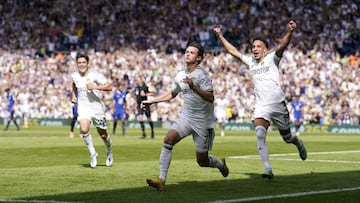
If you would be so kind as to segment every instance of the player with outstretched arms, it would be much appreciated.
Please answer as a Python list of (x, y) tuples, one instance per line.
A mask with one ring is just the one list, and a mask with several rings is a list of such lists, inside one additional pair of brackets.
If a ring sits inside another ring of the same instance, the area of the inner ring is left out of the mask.
[(285, 95), (280, 86), (279, 71), (279, 64), (283, 54), (290, 41), (292, 34), (297, 26), (296, 22), (291, 19), (288, 23), (288, 30), (280, 43), (276, 49), (269, 52), (267, 42), (263, 37), (255, 37), (252, 41), (252, 49), (251, 47), (252, 56), (248, 56), (239, 52), (232, 44), (225, 39), (221, 32), (221, 28), (214, 28), (214, 32), (227, 51), (229, 53), (241, 61), (249, 67), (253, 82), (256, 99), (255, 108), (254, 106), (253, 122), (255, 126), (259, 155), (265, 167), (262, 177), (271, 179), (273, 176), (272, 168), (270, 164), (269, 155), (266, 140), (266, 134), (271, 122), (278, 128), (283, 140), (287, 143), (291, 143), (297, 146), (301, 159), (304, 160), (307, 158), (307, 153), (303, 142), (296, 136), (291, 133), (289, 112), (285, 102)]
[(164, 190), (166, 180), (172, 156), (172, 150), (176, 143), (191, 134), (196, 147), (196, 155), (197, 163), (202, 167), (207, 167), (218, 168), (223, 176), (227, 178), (229, 171), (224, 159), (218, 159), (217, 157), (207, 154), (212, 147), (213, 140), (215, 135), (214, 130), (215, 123), (214, 110), (214, 101), (213, 88), (211, 78), (207, 71), (201, 67), (199, 65), (204, 56), (204, 49), (199, 43), (193, 42), (188, 45), (185, 52), (184, 60), (186, 64), (186, 69), (179, 72), (176, 76), (171, 90), (164, 94), (150, 100), (146, 100), (141, 103), (144, 105), (149, 105), (156, 103), (170, 100), (176, 97), (179, 93), (183, 93), (183, 105), (181, 113), (173, 122), (167, 134), (164, 139), (160, 155), (159, 165), (160, 173), (158, 178), (149, 178), (146, 180), (149, 186), (153, 187), (160, 191)]

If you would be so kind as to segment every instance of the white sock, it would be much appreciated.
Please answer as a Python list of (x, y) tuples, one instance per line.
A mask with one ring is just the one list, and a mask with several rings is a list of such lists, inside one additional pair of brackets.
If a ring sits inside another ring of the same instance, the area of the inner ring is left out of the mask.
[(159, 178), (165, 183), (169, 167), (171, 162), (172, 156), (172, 150), (173, 146), (168, 144), (163, 144), (160, 156), (159, 164), (160, 172)]
[(28, 117), (26, 116), (24, 116), (24, 125), (27, 126), (28, 124)]
[(266, 169), (267, 168), (271, 168), (270, 162), (269, 160), (269, 156), (268, 149), (266, 143), (266, 131), (265, 127), (261, 126), (256, 126), (255, 128), (257, 140), (258, 147), (258, 151), (261, 159)]
[(210, 165), (209, 163), (210, 167), (217, 168), (221, 169), (224, 165), (224, 163), (216, 157), (212, 155), (209, 155), (209, 159)]
[(93, 143), (91, 134), (88, 133), (88, 134), (83, 135), (82, 137), (84, 141), (87, 146), (90, 153), (92, 155), (96, 153)]

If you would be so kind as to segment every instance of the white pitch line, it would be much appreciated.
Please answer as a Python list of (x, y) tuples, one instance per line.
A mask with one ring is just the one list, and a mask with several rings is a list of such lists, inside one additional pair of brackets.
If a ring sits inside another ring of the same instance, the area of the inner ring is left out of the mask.
[[(335, 154), (341, 154), (356, 153), (360, 153), (360, 150), (353, 150), (349, 151), (341, 151), (323, 152), (309, 152), (306, 154), (311, 155), (318, 155)], [(245, 159), (250, 158), (258, 158), (259, 155), (246, 155), (242, 156), (230, 156), (227, 158), (235, 158), (233, 159), (241, 158)], [(297, 155), (298, 157), (298, 153), (285, 153), (283, 154), (271, 154), (268, 156), (275, 157), (279, 157), (288, 156)]]
[(220, 200), (209, 202), (205, 202), (208, 203), (235, 203), (239, 202), (256, 201), (261, 200), (272, 199), (287, 198), (292, 197), (305, 196), (319, 194), (323, 194), (340, 192), (349, 191), (353, 191), (360, 190), (360, 185), (359, 187), (347, 188), (334, 189), (317, 191), (302, 192), (296, 193), (283, 194), (275, 195), (263, 196), (251, 197), (235, 199), (227, 200)]
[[(356, 164), (360, 164), (360, 161), (354, 161), (336, 160), (326, 160), (310, 159), (306, 159), (306, 162), (316, 162), (333, 163), (345, 163)], [(299, 159), (285, 158), (272, 158), (272, 160), (285, 161), (294, 161), (301, 162), (304, 161)], [(260, 159), (260, 157), (253, 155), (255, 156), (248, 156), (240, 157), (236, 157), (236, 159)], [(229, 157), (232, 158), (234, 157)]]
[[(306, 162), (316, 162), (333, 163), (345, 163), (356, 164), (360, 164), (360, 161), (353, 161), (337, 160), (326, 160), (310, 159), (306, 159)], [(272, 160), (289, 161), (298, 161), (302, 162), (302, 160), (298, 159), (281, 158), (273, 158)]]

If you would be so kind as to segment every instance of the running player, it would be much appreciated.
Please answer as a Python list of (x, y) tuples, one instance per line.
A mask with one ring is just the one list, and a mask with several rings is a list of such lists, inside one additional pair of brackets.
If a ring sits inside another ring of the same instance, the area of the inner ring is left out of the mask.
[(174, 145), (189, 135), (192, 135), (196, 148), (196, 155), (197, 163), (202, 167), (209, 167), (218, 168), (223, 176), (227, 178), (229, 171), (224, 159), (219, 159), (212, 155), (208, 155), (208, 151), (212, 149), (213, 140), (215, 135), (214, 130), (215, 123), (213, 102), (214, 102), (213, 88), (211, 78), (207, 71), (201, 67), (199, 65), (204, 56), (204, 48), (199, 44), (193, 41), (186, 49), (184, 59), (187, 68), (176, 75), (171, 91), (150, 100), (143, 101), (142, 104), (147, 106), (156, 103), (170, 100), (174, 98), (181, 92), (183, 93), (183, 108), (178, 118), (174, 120), (164, 140), (161, 151), (159, 163), (160, 173), (158, 178), (149, 178), (146, 180), (149, 186), (153, 187), (160, 191), (164, 190), (166, 180), (172, 156), (172, 150)]
[(214, 28), (214, 32), (225, 48), (230, 54), (241, 61), (249, 67), (254, 87), (256, 97), (256, 101), (253, 118), (256, 134), (258, 146), (258, 151), (265, 168), (262, 177), (271, 179), (273, 176), (272, 168), (270, 164), (269, 155), (266, 140), (266, 134), (271, 122), (278, 128), (283, 140), (287, 143), (291, 143), (297, 146), (301, 159), (304, 160), (307, 158), (307, 153), (303, 142), (296, 136), (291, 134), (289, 114), (285, 101), (285, 95), (280, 85), (279, 76), (279, 64), (283, 54), (290, 41), (292, 34), (297, 26), (296, 22), (292, 20), (288, 22), (288, 30), (278, 46), (275, 50), (269, 51), (267, 41), (261, 37), (255, 37), (252, 42), (252, 57), (241, 53), (229, 42), (223, 36), (220, 28)]
[(89, 71), (89, 56), (83, 52), (76, 55), (76, 62), (78, 70), (71, 75), (73, 82), (72, 102), (78, 102), (78, 120), (80, 124), (80, 134), (88, 148), (90, 155), (90, 165), (92, 168), (96, 167), (98, 154), (95, 150), (90, 132), (89, 133), (91, 121), (95, 125), (99, 135), (103, 140), (106, 147), (106, 152), (107, 156), (106, 161), (106, 166), (111, 166), (113, 162), (112, 147), (112, 143), (110, 135), (107, 132), (107, 122), (105, 116), (105, 109), (101, 99), (102, 98), (101, 91), (111, 91), (112, 87), (103, 74), (93, 71)]

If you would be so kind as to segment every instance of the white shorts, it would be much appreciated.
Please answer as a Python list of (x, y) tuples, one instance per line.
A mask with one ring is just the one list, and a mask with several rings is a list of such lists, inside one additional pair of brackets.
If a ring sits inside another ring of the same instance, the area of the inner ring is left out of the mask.
[(101, 105), (94, 105), (91, 107), (87, 107), (81, 106), (79, 103), (78, 108), (78, 116), (77, 120), (79, 121), (82, 119), (86, 119), (90, 120), (93, 124), (95, 126), (105, 130), (107, 129), (107, 121), (105, 115), (104, 107)]
[(29, 113), (29, 109), (30, 109), (29, 105), (19, 105), (19, 111), (22, 113)]
[(217, 111), (219, 112), (216, 112), (216, 116), (217, 120), (219, 123), (226, 122), (228, 121), (228, 117), (226, 112), (221, 111)]
[(272, 122), (278, 129), (282, 130), (286, 130), (290, 128), (290, 121), (289, 112), (286, 105), (285, 101), (282, 101), (284, 102), (267, 105), (255, 105), (254, 113), (253, 116), (252, 120), (254, 120), (257, 118), (262, 118), (268, 121), (268, 122)]
[(214, 129), (212, 128), (208, 129), (200, 128), (199, 127), (196, 122), (190, 121), (188, 119), (184, 119), (181, 117), (175, 119), (170, 127), (170, 129), (172, 129), (178, 132), (182, 140), (184, 138), (191, 134), (193, 136), (193, 140), (196, 146), (196, 151), (202, 153), (207, 152), (211, 150), (215, 134)]

